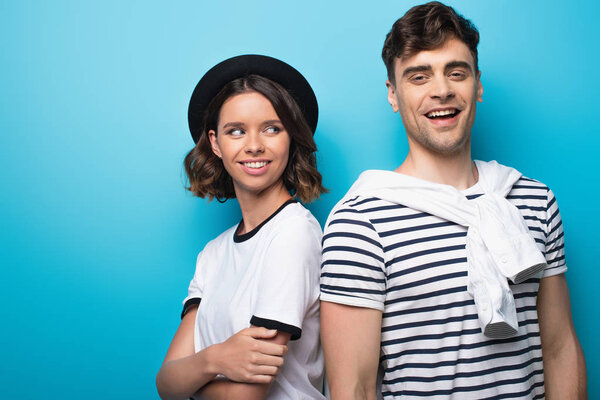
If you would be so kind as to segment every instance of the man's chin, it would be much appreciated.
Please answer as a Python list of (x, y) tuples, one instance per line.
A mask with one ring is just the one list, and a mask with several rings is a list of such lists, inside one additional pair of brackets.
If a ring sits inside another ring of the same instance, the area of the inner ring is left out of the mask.
[(441, 140), (431, 140), (434, 138), (431, 138), (423, 143), (424, 147), (430, 152), (445, 157), (461, 154), (469, 150), (470, 138), (468, 135), (462, 135), (458, 137), (454, 137), (436, 138)]

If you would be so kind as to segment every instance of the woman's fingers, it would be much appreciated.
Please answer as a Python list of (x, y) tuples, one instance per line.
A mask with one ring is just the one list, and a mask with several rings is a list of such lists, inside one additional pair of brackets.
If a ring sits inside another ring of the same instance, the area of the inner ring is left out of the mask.
[[(230, 379), (241, 382), (250, 383), (268, 383), (272, 381), (276, 376), (280, 370), (279, 366), (266, 365), (258, 364), (250, 364), (245, 370), (242, 374), (236, 376), (228, 377)], [(265, 377), (270, 377), (270, 379), (266, 379)]]
[(287, 354), (288, 350), (287, 345), (278, 344), (266, 341), (263, 339), (269, 339), (275, 337), (277, 334), (277, 330), (271, 330), (261, 327), (251, 327), (243, 330), (244, 335), (248, 336), (254, 339), (257, 339), (255, 343), (254, 342), (255, 350), (261, 353), (269, 355), (280, 356)]
[(275, 329), (269, 329), (262, 327), (256, 327), (252, 326), (254, 327), (250, 327), (243, 330), (244, 334), (245, 334), (252, 337), (256, 339), (269, 339), (274, 338), (277, 334), (277, 330)]
[(233, 381), (252, 383), (270, 383), (284, 363), (284, 356), (288, 350), (286, 345), (270, 341), (277, 335), (277, 331), (259, 327), (251, 327), (238, 332), (220, 345), (218, 371)]
[(256, 374), (259, 375), (267, 375), (276, 376), (281, 368), (274, 366), (261, 365), (256, 367)]
[(286, 345), (284, 345), (273, 343), (261, 341), (257, 341), (256, 351), (262, 354), (267, 355), (273, 356), (282, 357), (289, 351)]
[[(253, 365), (248, 368), (246, 372), (241, 375), (237, 378), (230, 378), (230, 379), (242, 382), (251, 383), (269, 383), (275, 378), (278, 373), (280, 368), (276, 366), (262, 365)], [(265, 379), (265, 377), (270, 377), (270, 379)]]
[(284, 362), (284, 361), (283, 357), (277, 356), (273, 356), (261, 354), (259, 355), (258, 355), (254, 364), (256, 365), (267, 366), (279, 367), (283, 366)]

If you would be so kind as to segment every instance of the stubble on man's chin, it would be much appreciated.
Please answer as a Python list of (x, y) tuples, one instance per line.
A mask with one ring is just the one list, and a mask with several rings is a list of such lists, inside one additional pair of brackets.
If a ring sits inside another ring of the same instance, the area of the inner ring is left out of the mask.
[(469, 148), (471, 135), (467, 134), (462, 136), (456, 140), (449, 138), (445, 141), (444, 138), (433, 138), (431, 134), (420, 132), (420, 137), (417, 139), (413, 139), (430, 152), (445, 158), (454, 156), (462, 153)]

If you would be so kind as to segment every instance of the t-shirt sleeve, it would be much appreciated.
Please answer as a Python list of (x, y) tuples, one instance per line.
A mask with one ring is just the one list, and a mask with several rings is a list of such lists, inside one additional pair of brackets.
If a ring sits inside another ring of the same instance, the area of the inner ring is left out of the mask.
[(203, 269), (202, 265), (203, 255), (205, 253), (206, 249), (198, 254), (196, 263), (196, 267), (194, 275), (189, 285), (188, 290), (188, 294), (183, 301), (183, 307), (181, 315), (182, 319), (192, 306), (199, 304), (202, 298), (204, 277), (203, 274)]
[(548, 267), (544, 270), (543, 277), (553, 276), (565, 272), (567, 268), (565, 260), (564, 235), (563, 226), (557, 202), (553, 192), (549, 189), (547, 193), (546, 229), (546, 249), (545, 256)]
[(273, 235), (267, 248), (257, 287), (257, 297), (249, 324), (291, 333), (291, 340), (299, 339), (302, 332), (302, 323), (308, 307), (318, 299), (320, 249), (321, 231), (317, 223), (312, 223), (303, 217), (293, 217), (282, 221), (281, 225)]
[(370, 221), (364, 217), (360, 212), (352, 208), (343, 206), (338, 209), (334, 209), (325, 228), (323, 243), (320, 288), (320, 300), (348, 305), (375, 309), (383, 311), (384, 307), (386, 288), (385, 264), (383, 248), (380, 237)]

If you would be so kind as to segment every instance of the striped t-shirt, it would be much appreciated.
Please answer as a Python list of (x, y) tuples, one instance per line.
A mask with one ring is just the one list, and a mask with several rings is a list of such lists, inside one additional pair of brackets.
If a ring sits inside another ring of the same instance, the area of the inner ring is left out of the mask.
[[(320, 300), (382, 310), (380, 369), (383, 373), (381, 392), (384, 398), (421, 399), (540, 399), (544, 398), (544, 381), (541, 345), (536, 305), (539, 277), (510, 287), (514, 296), (519, 324), (517, 336), (502, 340), (490, 339), (482, 334), (473, 298), (467, 291), (466, 234), (467, 228), (429, 214), (373, 197), (357, 196), (345, 200), (334, 209), (324, 232)], [(546, 185), (523, 176), (514, 186), (507, 197), (521, 212), (535, 241), (542, 246), (548, 265), (542, 277), (559, 274), (566, 271), (562, 222), (554, 195)], [(463, 192), (469, 200), (484, 194), (476, 184)]]

